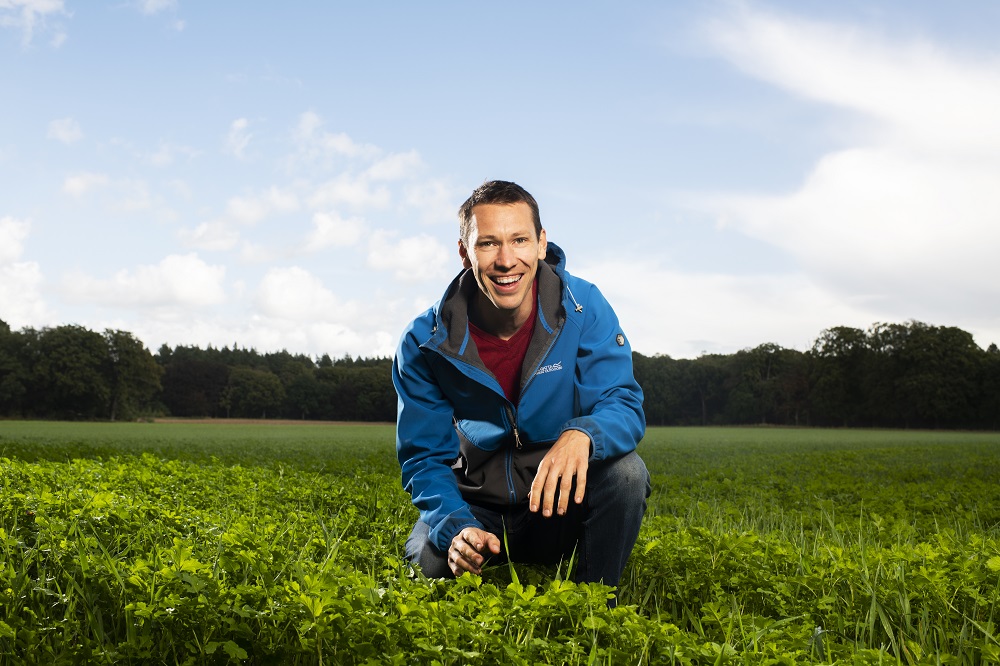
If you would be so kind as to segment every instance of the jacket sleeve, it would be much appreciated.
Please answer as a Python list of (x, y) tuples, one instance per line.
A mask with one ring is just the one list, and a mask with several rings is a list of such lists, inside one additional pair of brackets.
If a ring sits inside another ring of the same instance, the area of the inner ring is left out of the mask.
[(398, 398), (396, 441), (397, 455), (401, 468), (403, 486), (420, 512), (420, 519), (430, 527), (430, 539), (439, 550), (446, 551), (455, 535), (467, 526), (484, 527), (475, 517), (461, 494), (451, 467), (459, 455), (459, 444), (453, 421), (453, 407), (442, 392), (419, 346), (415, 330), (419, 324), (415, 321), (404, 334), (393, 362), (393, 382)]
[(588, 434), (592, 442), (591, 460), (597, 461), (618, 457), (633, 451), (645, 433), (645, 421), (642, 390), (634, 378), (631, 347), (621, 328), (616, 314), (596, 286), (588, 285), (584, 302), (575, 378), (578, 417), (571, 419), (563, 426), (563, 431), (574, 428)]

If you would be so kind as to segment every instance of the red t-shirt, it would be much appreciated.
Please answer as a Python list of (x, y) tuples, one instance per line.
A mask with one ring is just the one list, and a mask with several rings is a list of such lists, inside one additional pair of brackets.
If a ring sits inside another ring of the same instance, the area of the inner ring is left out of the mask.
[(505, 340), (484, 331), (470, 322), (469, 327), (471, 335), (476, 344), (480, 356), (486, 366), (495, 376), (503, 389), (506, 396), (513, 404), (518, 404), (520, 386), (521, 370), (535, 325), (537, 306), (537, 282), (532, 285), (532, 310), (528, 320), (511, 338)]

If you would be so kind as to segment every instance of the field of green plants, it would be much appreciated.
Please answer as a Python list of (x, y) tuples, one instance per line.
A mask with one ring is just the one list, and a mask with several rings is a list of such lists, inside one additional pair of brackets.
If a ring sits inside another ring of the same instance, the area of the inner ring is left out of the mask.
[(455, 581), (429, 580), (409, 570), (401, 558), (403, 543), (416, 515), (399, 483), (391, 426), (172, 424), (95, 424), (0, 422), (0, 664), (794, 664), (983, 664), (1000, 662), (1000, 434), (974, 433), (773, 429), (651, 429), (640, 448), (655, 482), (648, 513), (624, 578), (617, 608), (607, 609), (608, 587), (569, 583), (564, 568), (499, 567)]

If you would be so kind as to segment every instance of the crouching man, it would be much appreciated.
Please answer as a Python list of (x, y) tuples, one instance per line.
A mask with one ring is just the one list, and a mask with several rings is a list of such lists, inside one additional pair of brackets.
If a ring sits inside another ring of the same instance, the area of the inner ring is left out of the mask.
[(461, 207), (458, 252), (464, 266), (437, 304), (416, 318), (404, 332), (394, 360), (393, 381), (398, 395), (397, 452), (404, 486), (421, 514), (406, 543), (406, 556), (431, 578), (481, 572), (486, 561), (556, 564), (576, 555), (575, 581), (598, 582), (617, 587), (640, 528), (650, 490), (649, 474), (635, 450), (645, 431), (641, 389), (634, 379), (630, 346), (610, 305), (593, 285), (566, 272), (564, 251), (547, 241), (535, 199), (518, 184), (492, 180), (477, 188)]

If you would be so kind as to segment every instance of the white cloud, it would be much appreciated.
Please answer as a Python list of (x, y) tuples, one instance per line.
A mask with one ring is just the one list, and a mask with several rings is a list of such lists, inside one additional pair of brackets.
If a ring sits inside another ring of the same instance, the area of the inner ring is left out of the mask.
[(79, 197), (96, 188), (106, 186), (109, 182), (109, 177), (105, 174), (100, 173), (84, 172), (66, 178), (63, 185), (63, 192), (75, 197)]
[(298, 147), (300, 159), (312, 160), (323, 159), (328, 160), (336, 157), (367, 160), (377, 159), (382, 153), (381, 149), (374, 145), (357, 142), (345, 133), (330, 133), (322, 130), (323, 122), (319, 115), (313, 112), (306, 112), (301, 115), (293, 135)]
[(188, 146), (174, 144), (167, 142), (161, 142), (157, 150), (148, 156), (148, 162), (154, 166), (161, 167), (171, 166), (178, 155), (184, 156), (189, 158), (197, 156), (200, 151)]
[(995, 121), (1000, 113), (1000, 58), (997, 53), (962, 57), (923, 39), (894, 44), (850, 25), (830, 24), (744, 9), (727, 21), (710, 24), (709, 37), (732, 62), (746, 72), (799, 95), (863, 114), (882, 124), (883, 138), (896, 138), (911, 145), (953, 150), (994, 151), (1000, 144), (1000, 125)]
[(396, 233), (384, 230), (376, 230), (371, 237), (367, 263), (370, 268), (382, 271), (392, 271), (397, 279), (409, 282), (419, 282), (442, 278), (445, 274), (445, 268), (452, 264), (456, 271), (460, 265), (456, 250), (452, 258), (446, 249), (437, 239), (425, 234), (403, 238), (394, 242)]
[(356, 316), (356, 304), (343, 302), (322, 284), (318, 278), (302, 268), (293, 266), (288, 268), (278, 268), (268, 271), (262, 279), (257, 292), (256, 303), (262, 313), (269, 317), (297, 322), (351, 322)]
[(231, 197), (226, 205), (226, 210), (223, 216), (200, 224), (193, 229), (181, 229), (178, 236), (189, 246), (204, 250), (231, 250), (240, 242), (240, 228), (255, 225), (270, 216), (296, 212), (300, 207), (298, 196), (292, 191), (273, 187), (259, 193), (247, 196)]
[(23, 250), (23, 241), (27, 238), (30, 228), (30, 222), (23, 220), (19, 220), (9, 216), (0, 218), (0, 264), (11, 263), (19, 259)]
[(226, 220), (213, 220), (200, 224), (192, 230), (188, 229), (181, 229), (178, 234), (181, 240), (188, 246), (203, 250), (216, 251), (222, 251), (229, 250), (236, 246), (240, 238), (239, 232), (232, 228), (232, 224)]
[(42, 297), (41, 290), (44, 281), (39, 264), (35, 262), (13, 262), (11, 263), (0, 263), (0, 317), (14, 330), (27, 326), (36, 327), (49, 324), (54, 317)]
[[(30, 44), (37, 29), (45, 26), (48, 18), (66, 14), (63, 0), (1, 0), (0, 5), (0, 27), (18, 29), (22, 34), (22, 44), (26, 46)], [(57, 46), (63, 42), (64, 37), (54, 40), (53, 46)], [(57, 33), (58, 37), (63, 33)]]
[(313, 229), (305, 243), (304, 250), (308, 252), (315, 252), (330, 247), (342, 247), (354, 245), (359, 241), (366, 227), (366, 222), (360, 218), (344, 218), (335, 212), (318, 212), (313, 215)]
[(151, 308), (170, 306), (201, 307), (220, 304), (226, 299), (223, 284), (226, 268), (207, 264), (194, 253), (184, 255), (169, 255), (155, 265), (141, 265), (133, 271), (121, 270), (111, 278), (104, 280), (81, 274), (67, 275), (63, 282), (62, 290), (66, 297), (75, 303), (89, 303), (114, 307)]
[(925, 42), (893, 43), (850, 26), (824, 24), (744, 10), (727, 22), (715, 24), (709, 32), (720, 51), (748, 73), (803, 97), (847, 109), (867, 123), (865, 134), (855, 137), (855, 145), (822, 156), (796, 191), (780, 194), (715, 194), (690, 198), (690, 206), (715, 215), (721, 225), (773, 245), (794, 257), (809, 281), (850, 302), (863, 300), (879, 320), (916, 318), (982, 329), (996, 326), (982, 305), (1000, 301), (1000, 263), (993, 257), (1000, 242), (1000, 123), (1000, 57), (988, 53), (971, 62)]
[(394, 153), (378, 160), (366, 170), (366, 176), (373, 180), (395, 181), (412, 177), (424, 167), (423, 161), (415, 149), (405, 153)]
[(244, 158), (245, 151), (249, 144), (253, 134), (248, 131), (249, 125), (249, 121), (245, 118), (238, 118), (231, 123), (226, 142), (227, 151), (240, 159)]
[(407, 185), (404, 189), (403, 198), (404, 204), (420, 211), (422, 222), (432, 224), (445, 223), (454, 225), (457, 239), (457, 201), (465, 200), (458, 191), (441, 180), (430, 180)]
[[(801, 350), (807, 349), (823, 329), (839, 325), (851, 325), (864, 328), (875, 322), (863, 303), (853, 303), (815, 283), (807, 275), (757, 275), (693, 274), (665, 268), (652, 261), (629, 260), (583, 265), (575, 274), (593, 281), (613, 306), (634, 350), (647, 355), (665, 353), (677, 358), (692, 358), (704, 353), (730, 353), (767, 342)], [(773, 331), (781, 331), (781, 339), (775, 339)]]
[(0, 318), (14, 329), (30, 325), (39, 326), (51, 320), (51, 314), (41, 295), (43, 279), (40, 267), (38, 263), (20, 261), (31, 226), (29, 221), (6, 216), (0, 219)]
[(48, 128), (47, 138), (54, 139), (69, 144), (79, 141), (83, 136), (81, 128), (78, 122), (72, 118), (69, 117), (50, 121)]
[(315, 209), (325, 209), (345, 206), (355, 209), (379, 209), (388, 207), (391, 201), (391, 193), (389, 189), (381, 184), (376, 186), (364, 178), (344, 173), (318, 186), (313, 194), (309, 199), (309, 205)]
[(143, 13), (149, 15), (153, 15), (166, 10), (172, 10), (177, 8), (177, 0), (140, 0), (136, 3), (139, 10)]
[(242, 224), (252, 225), (272, 214), (280, 214), (293, 212), (299, 209), (299, 201), (294, 192), (273, 187), (257, 195), (246, 197), (233, 197), (227, 202), (226, 213), (228, 218)]

